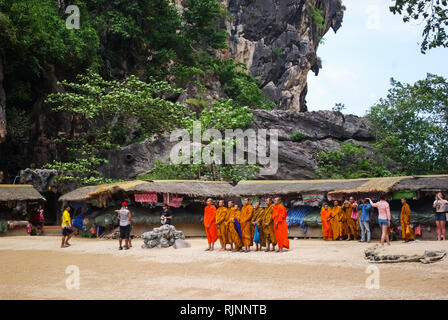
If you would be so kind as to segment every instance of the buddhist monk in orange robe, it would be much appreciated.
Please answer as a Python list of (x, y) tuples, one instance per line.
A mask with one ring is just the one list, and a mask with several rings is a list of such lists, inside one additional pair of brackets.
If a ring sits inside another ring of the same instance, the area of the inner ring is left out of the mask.
[(255, 242), (256, 246), (256, 251), (261, 251), (262, 249), (266, 244), (265, 235), (264, 236), (263, 225), (264, 209), (260, 207), (260, 203), (261, 202), (257, 201), (254, 204), (254, 212), (252, 218), (252, 225), (258, 229), (260, 241), (259, 242)]
[(263, 222), (263, 231), (266, 243), (266, 248), (265, 252), (269, 252), (270, 250), (270, 244), (272, 244), (272, 251), (275, 251), (275, 247), (277, 243), (275, 236), (275, 233), (273, 220), (272, 216), (273, 210), (273, 206), (272, 199), (267, 197), (266, 202), (266, 207), (264, 210), (262, 224)]
[(325, 204), (322, 208), (321, 211), (322, 231), (323, 239), (326, 240), (333, 240), (333, 235), (331, 223), (329, 220), (331, 217), (331, 208), (327, 205), (329, 204)]
[(248, 198), (244, 198), (244, 204), (241, 210), (240, 215), (240, 220), (239, 220), (241, 228), (242, 234), (242, 238), (243, 244), (245, 248), (244, 249), (245, 252), (250, 252), (250, 246), (254, 245), (253, 244), (253, 227), (251, 221), (252, 221), (253, 211), (254, 209), (250, 202)]
[(216, 215), (216, 208), (213, 204), (212, 198), (211, 200), (210, 197), (207, 201), (207, 205), (204, 210), (204, 222), (205, 230), (207, 235), (208, 243), (208, 247), (205, 251), (213, 251), (214, 249), (214, 244), (218, 239), (217, 230), (215, 221)]
[(225, 206), (224, 200), (220, 200), (218, 204), (218, 208), (216, 211), (216, 221), (217, 233), (221, 246), (221, 250), (223, 251), (227, 249), (226, 247), (229, 242), (227, 238), (228, 238), (227, 225), (228, 210)]
[(240, 251), (242, 247), (242, 241), (234, 225), (234, 221), (235, 217), (239, 222), (239, 214), (238, 205), (236, 209), (235, 206), (232, 201), (229, 201), (228, 204), (227, 229), (228, 239), (231, 244), (232, 251)]
[(343, 225), (343, 224), (345, 217), (344, 213), (341, 206), (340, 207), (338, 201), (334, 201), (334, 205), (332, 209), (331, 210), (331, 223), (333, 235), (333, 240), (341, 240), (344, 234)]
[(272, 216), (274, 223), (274, 231), (278, 246), (277, 252), (283, 252), (285, 248), (289, 249), (288, 229), (286, 223), (287, 211), (285, 207), (281, 203), (281, 199), (276, 197), (274, 201), (273, 212)]
[(412, 229), (410, 227), (411, 211), (410, 207), (405, 198), (401, 199), (402, 206), (400, 218), (402, 235), (403, 242), (413, 241), (414, 237), (412, 233)]
[(345, 232), (347, 236), (347, 241), (351, 241), (351, 237), (352, 235), (355, 240), (356, 238), (356, 228), (355, 219), (354, 221), (351, 217), (353, 207), (351, 204), (347, 199), (344, 203), (343, 208), (345, 219), (344, 218), (345, 228)]

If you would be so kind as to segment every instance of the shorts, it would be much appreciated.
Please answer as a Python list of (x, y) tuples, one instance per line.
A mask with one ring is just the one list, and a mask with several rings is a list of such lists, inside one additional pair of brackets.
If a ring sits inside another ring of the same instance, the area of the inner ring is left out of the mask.
[(130, 234), (131, 226), (130, 224), (126, 226), (120, 226), (120, 239), (128, 239), (130, 238)]
[(67, 236), (71, 234), (72, 232), (73, 234), (73, 230), (72, 230), (68, 228), (62, 228), (62, 234), (63, 236)]
[(440, 213), (436, 212), (438, 213), (435, 213), (435, 221), (445, 221), (447, 220), (446, 215), (446, 213), (444, 212)]
[(386, 219), (378, 219), (378, 222), (381, 227), (384, 226), (388, 226), (388, 220)]

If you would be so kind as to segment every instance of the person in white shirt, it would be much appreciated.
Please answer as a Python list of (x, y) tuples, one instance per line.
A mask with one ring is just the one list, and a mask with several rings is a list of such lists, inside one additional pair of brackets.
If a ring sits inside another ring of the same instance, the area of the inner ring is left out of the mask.
[(436, 209), (435, 218), (437, 234), (438, 241), (439, 241), (443, 238), (444, 241), (446, 239), (445, 234), (446, 215), (448, 212), (448, 202), (444, 197), (443, 193), (439, 192), (436, 196), (434, 201), (433, 206)]
[(123, 250), (122, 244), (122, 240), (125, 239), (125, 250), (128, 250), (130, 247), (130, 231), (132, 222), (132, 218), (130, 210), (127, 208), (127, 204), (128, 203), (124, 202), (122, 204), (122, 208), (119, 210), (115, 210), (115, 211), (118, 215), (118, 217), (120, 224), (119, 250)]

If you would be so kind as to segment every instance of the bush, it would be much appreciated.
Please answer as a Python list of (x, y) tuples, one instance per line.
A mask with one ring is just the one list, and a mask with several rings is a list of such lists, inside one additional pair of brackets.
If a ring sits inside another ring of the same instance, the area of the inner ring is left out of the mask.
[(308, 135), (302, 131), (298, 131), (293, 134), (290, 135), (290, 139), (295, 142), (299, 142), (303, 141), (308, 138)]

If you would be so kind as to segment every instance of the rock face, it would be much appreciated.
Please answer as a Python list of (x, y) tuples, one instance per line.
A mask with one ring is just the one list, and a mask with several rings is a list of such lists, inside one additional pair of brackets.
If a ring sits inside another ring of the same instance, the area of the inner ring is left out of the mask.
[(0, 143), (4, 142), (6, 138), (6, 132), (7, 134), (6, 125), (6, 98), (5, 91), (3, 85), (4, 75), (3, 68), (3, 64), (1, 56), (0, 57)]
[[(368, 141), (374, 141), (374, 136), (367, 119), (351, 115), (344, 115), (330, 111), (300, 112), (293, 110), (255, 110), (253, 124), (255, 129), (277, 129), (279, 134), (278, 144), (279, 148), (279, 164), (277, 174), (266, 176), (260, 175), (259, 179), (279, 180), (298, 179), (315, 179), (315, 171), (318, 167), (315, 157), (316, 153), (324, 149), (333, 150), (340, 150), (340, 141), (356, 142), (368, 148)], [(107, 176), (113, 178), (132, 179), (152, 168), (157, 159), (164, 161), (168, 160), (171, 148), (176, 143), (170, 143), (165, 140), (157, 140), (152, 143), (147, 141), (129, 146), (120, 151), (111, 153), (108, 158), (109, 162), (101, 171)], [(307, 135), (302, 142), (291, 141), (290, 135), (298, 131), (303, 131)]]
[[(321, 62), (316, 53), (321, 38), (332, 28), (335, 32), (341, 27), (344, 9), (341, 0), (328, 0), (324, 1), (314, 0), (307, 1), (299, 0), (258, 0), (254, 1), (244, 0), (226, 0), (225, 2), (228, 10), (233, 17), (227, 26), (230, 36), (229, 42), (230, 52), (224, 53), (238, 61), (246, 64), (251, 75), (260, 79), (260, 85), (266, 96), (276, 103), (282, 109), (293, 109), (301, 111), (307, 111), (305, 98), (307, 91), (307, 76), (310, 69), (317, 75), (321, 66)], [(312, 14), (320, 10), (323, 20), (320, 27)]]

